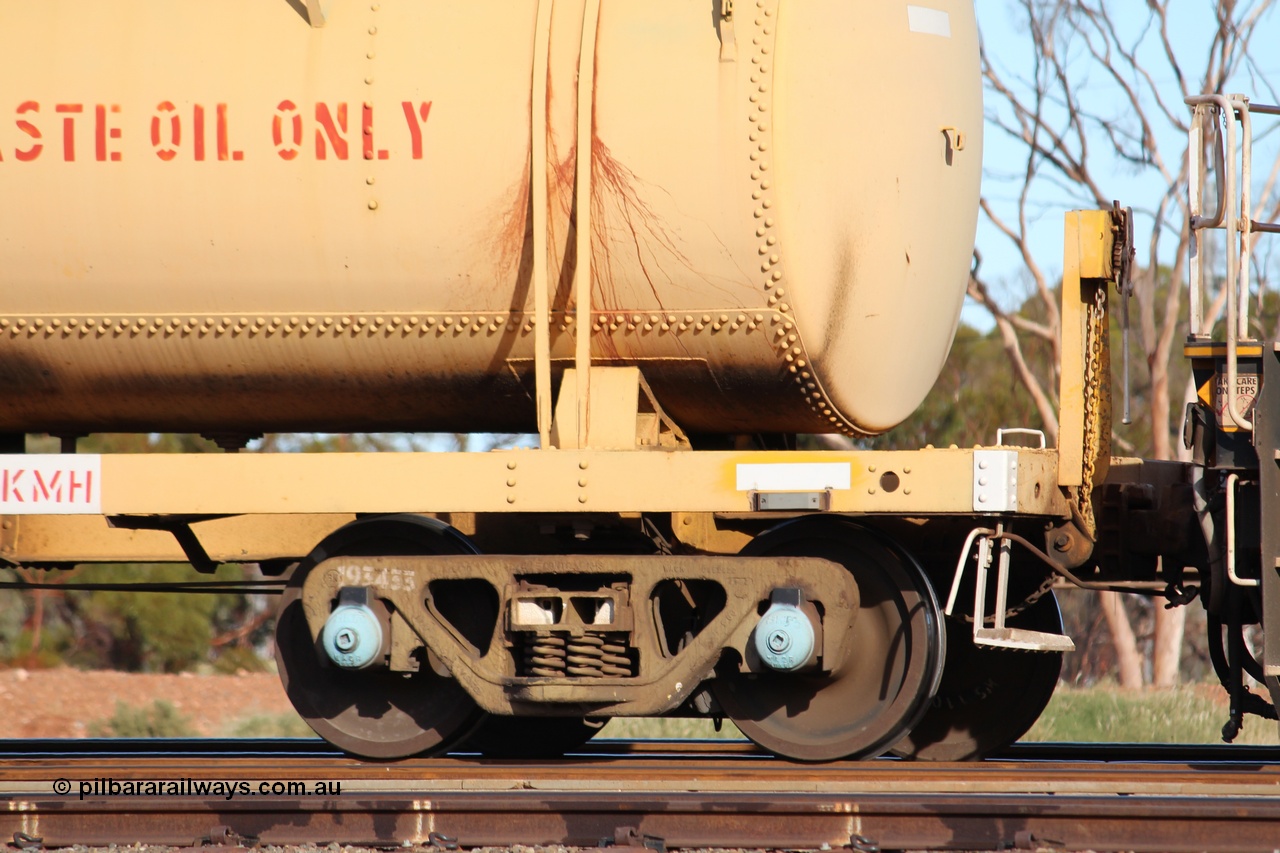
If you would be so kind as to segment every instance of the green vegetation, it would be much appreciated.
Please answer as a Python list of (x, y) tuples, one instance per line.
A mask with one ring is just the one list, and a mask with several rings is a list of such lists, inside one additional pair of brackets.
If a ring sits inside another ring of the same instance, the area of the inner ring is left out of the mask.
[[(269, 602), (237, 594), (185, 594), (114, 591), (37, 590), (33, 592), (0, 590), (0, 613), (7, 614), (0, 622), (0, 663), (38, 668), (63, 664), (84, 669), (108, 669), (133, 672), (179, 672), (208, 666), (220, 672), (263, 671), (266, 662), (252, 649), (270, 637)], [(200, 575), (184, 564), (84, 566), (68, 572), (43, 572), (29, 569), (0, 571), (4, 579), (41, 583), (158, 583), (211, 580), (234, 581), (257, 576), (255, 569), (225, 564), (213, 575)]]
[[(1043, 716), (1022, 740), (1046, 742), (1221, 743), (1221, 727), (1228, 717), (1225, 697), (1216, 685), (1186, 685), (1170, 690), (1123, 691), (1112, 686), (1082, 688), (1059, 687)], [(87, 730), (91, 737), (161, 738), (196, 736), (188, 720), (168, 702), (160, 700), (136, 709), (119, 702), (112, 717), (91, 723)], [(675, 718), (617, 718), (609, 722), (596, 737), (620, 739), (741, 739), (744, 735), (727, 719), (717, 733), (711, 720)], [(220, 736), (239, 738), (316, 738), (314, 732), (295, 714), (259, 714), (227, 722)], [(1248, 715), (1236, 743), (1241, 745), (1278, 743), (1276, 723)]]
[(90, 737), (101, 738), (172, 738), (193, 737), (196, 733), (187, 719), (169, 701), (157, 700), (147, 706), (131, 707), (117, 700), (115, 712), (111, 717), (90, 723), (87, 730)]
[[(1148, 743), (1221, 743), (1221, 727), (1227, 720), (1226, 694), (1215, 684), (1197, 684), (1166, 690), (1125, 691), (1109, 685), (1085, 688), (1059, 687), (1044, 714), (1023, 740), (1090, 743), (1111, 742)], [(620, 718), (610, 721), (597, 737), (610, 738), (743, 738), (733, 723), (726, 720), (718, 734), (708, 719), (667, 719)], [(1236, 744), (1275, 744), (1279, 741), (1276, 723), (1248, 715)]]
[(234, 721), (224, 728), (225, 736), (233, 738), (317, 738), (313, 730), (296, 714), (282, 714), (280, 715), (256, 715)]
[[(1221, 727), (1228, 719), (1225, 694), (1218, 686), (1204, 684), (1139, 691), (1126, 691), (1108, 686), (1080, 689), (1059, 687), (1044, 713), (1023, 740), (1028, 741), (1170, 743), (1221, 743)], [(1234, 742), (1240, 744), (1277, 744), (1277, 723), (1246, 715), (1243, 730)]]
[[(932, 390), (917, 410), (903, 423), (883, 435), (860, 440), (858, 446), (875, 450), (918, 449), (930, 444), (941, 447), (994, 443), (998, 427), (1043, 427), (1031, 397), (1011, 370), (998, 331), (981, 332), (962, 323), (957, 330), (950, 354)], [(1028, 358), (1034, 361), (1043, 355), (1036, 347), (1028, 345)]]
[[(111, 717), (90, 722), (87, 727), (88, 736), (98, 738), (179, 738), (200, 736), (187, 717), (179, 712), (173, 704), (164, 700), (155, 700), (149, 705), (134, 708), (118, 701)], [(317, 738), (315, 734), (300, 717), (292, 713), (278, 715), (260, 714), (233, 720), (226, 725), (218, 736), (233, 738)]]

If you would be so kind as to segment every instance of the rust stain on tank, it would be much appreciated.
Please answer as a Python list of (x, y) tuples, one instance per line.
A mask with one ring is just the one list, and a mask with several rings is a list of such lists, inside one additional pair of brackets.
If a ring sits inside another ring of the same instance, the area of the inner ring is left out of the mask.
[[(599, 135), (593, 109), (591, 172), (591, 245), (593, 274), (593, 309), (598, 311), (644, 310), (665, 312), (660, 284), (675, 284), (681, 271), (705, 281), (679, 246), (676, 233), (641, 195), (650, 186), (615, 156)], [(573, 286), (577, 263), (575, 250), (578, 221), (577, 198), (577, 145), (573, 140), (566, 146), (553, 127), (552, 116), (558, 92), (548, 71), (547, 125), (548, 247), (549, 279), (554, 283), (549, 305), (554, 313), (573, 310)], [(494, 243), (497, 266), (495, 282), (502, 287), (515, 275), (511, 311), (522, 311), (528, 303), (532, 277), (533, 251), (531, 179), (532, 160), (531, 145), (527, 170), (510, 187)], [(628, 305), (620, 291), (621, 259), (613, 246), (623, 244), (652, 297), (651, 305)], [(599, 344), (608, 356), (618, 356), (611, 338), (603, 335)], [(576, 88), (568, 96), (576, 106)]]
[(532, 210), (530, 170), (532, 166), (532, 152), (526, 149), (526, 167), (520, 179), (513, 184), (507, 194), (509, 200), (497, 216), (500, 226), (493, 241), (495, 264), (494, 286), (503, 287), (511, 276), (515, 276), (512, 301), (510, 306), (512, 311), (524, 311), (532, 273)]
[(624, 307), (617, 294), (612, 255), (607, 250), (611, 223), (621, 223), (635, 252), (635, 260), (659, 310), (663, 308), (656, 278), (662, 277), (674, 283), (675, 277), (664, 267), (664, 256), (684, 270), (696, 274), (690, 260), (678, 247), (675, 236), (667, 225), (641, 197), (639, 189), (643, 182), (624, 164), (615, 158), (607, 145), (593, 133), (592, 170), (592, 200), (593, 260), (598, 278), (596, 283), (601, 307), (612, 311)]

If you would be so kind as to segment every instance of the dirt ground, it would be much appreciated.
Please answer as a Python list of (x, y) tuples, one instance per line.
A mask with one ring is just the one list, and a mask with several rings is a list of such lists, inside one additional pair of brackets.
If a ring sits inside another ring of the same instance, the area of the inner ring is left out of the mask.
[(132, 707), (146, 706), (159, 699), (169, 702), (200, 736), (220, 736), (233, 722), (258, 715), (276, 716), (293, 712), (275, 673), (246, 673), (238, 675), (138, 674), (58, 668), (48, 670), (0, 669), (0, 738), (86, 738), (90, 724), (113, 715), (118, 701)]

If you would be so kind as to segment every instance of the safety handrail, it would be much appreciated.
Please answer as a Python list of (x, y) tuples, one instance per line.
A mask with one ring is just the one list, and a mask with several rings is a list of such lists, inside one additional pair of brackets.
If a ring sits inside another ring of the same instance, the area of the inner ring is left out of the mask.
[[(1280, 224), (1255, 222), (1251, 217), (1252, 113), (1280, 116), (1280, 107), (1250, 103), (1248, 96), (1237, 95), (1204, 95), (1189, 97), (1184, 101), (1194, 109), (1188, 137), (1189, 157), (1188, 193), (1191, 243), (1189, 255), (1190, 303), (1190, 332), (1193, 338), (1206, 338), (1210, 333), (1204, 314), (1204, 272), (1200, 232), (1222, 228), (1226, 233), (1226, 407), (1226, 417), (1239, 428), (1248, 431), (1253, 429), (1252, 421), (1237, 410), (1238, 343), (1249, 338), (1249, 265), (1252, 232), (1280, 233)], [(1220, 134), (1215, 146), (1217, 206), (1213, 216), (1202, 216), (1202, 186), (1204, 179), (1204, 122), (1207, 117), (1225, 123), (1225, 141)], [(1237, 155), (1240, 167), (1237, 186)]]

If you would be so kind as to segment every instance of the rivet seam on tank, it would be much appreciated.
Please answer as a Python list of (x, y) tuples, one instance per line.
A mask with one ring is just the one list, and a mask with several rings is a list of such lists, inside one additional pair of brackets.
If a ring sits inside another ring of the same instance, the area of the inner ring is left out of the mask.
[[(750, 333), (762, 329), (766, 325), (765, 314), (736, 311), (726, 314), (722, 306), (714, 309), (692, 309), (679, 313), (662, 312), (624, 313), (612, 313), (605, 311), (593, 317), (592, 331), (603, 336), (622, 335), (670, 334), (678, 336), (682, 334)], [(574, 315), (568, 315), (566, 322), (571, 322)], [(561, 324), (560, 329), (565, 330), (568, 326)]]
[(778, 0), (755, 0), (756, 10), (748, 94), (750, 188), (765, 298), (773, 317), (774, 332), (767, 338), (811, 410), (834, 429), (854, 436), (859, 432), (839, 415), (809, 368), (809, 360), (804, 344), (791, 316), (791, 305), (787, 302), (786, 281), (774, 207), (774, 179), (771, 172), (774, 45), (776, 41)]
[[(374, 314), (307, 314), (299, 313), (287, 315), (173, 315), (54, 317), (9, 316), (0, 318), (0, 333), (12, 336), (77, 338), (120, 336), (159, 338), (180, 337), (296, 337), (308, 335), (342, 337), (398, 337), (419, 336), (450, 337), (517, 333), (532, 334), (532, 323), (525, 315), (504, 313), (458, 314), (436, 313)], [(552, 313), (553, 328), (565, 333), (572, 328), (574, 315), (558, 311)]]

